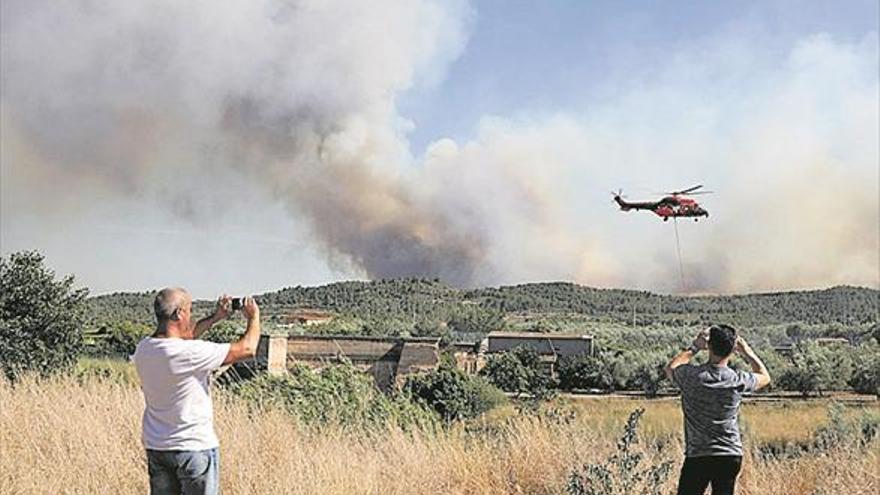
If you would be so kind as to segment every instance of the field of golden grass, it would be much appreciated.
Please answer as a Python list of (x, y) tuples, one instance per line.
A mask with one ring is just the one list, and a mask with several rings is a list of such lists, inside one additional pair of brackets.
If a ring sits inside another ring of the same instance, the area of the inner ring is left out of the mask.
[[(216, 427), (221, 439), (221, 490), (227, 494), (562, 494), (570, 470), (587, 462), (604, 461), (613, 451), (626, 417), (635, 407), (646, 407), (640, 431), (643, 447), (669, 440), (664, 449), (646, 449), (647, 462), (674, 460), (673, 471), (662, 493), (673, 493), (682, 456), (680, 411), (677, 401), (599, 400), (579, 401), (567, 407), (574, 414), (564, 421), (541, 416), (521, 416), (511, 408), (492, 412), (481, 424), (458, 425), (435, 432), (406, 432), (393, 427), (379, 434), (355, 433), (333, 426), (305, 428), (279, 410), (254, 414), (235, 399), (219, 396), (215, 398)], [(144, 401), (137, 387), (123, 381), (61, 377), (46, 380), (26, 379), (14, 385), (0, 379), (0, 494), (113, 494), (147, 493), (145, 458), (140, 442), (140, 418)], [(743, 495), (880, 494), (880, 450), (876, 442), (867, 450), (841, 449), (794, 459), (765, 462), (747, 453), (737, 492)], [(826, 421), (825, 406), (814, 402), (785, 405), (745, 405), (743, 420), (748, 442), (809, 438), (815, 429)]]

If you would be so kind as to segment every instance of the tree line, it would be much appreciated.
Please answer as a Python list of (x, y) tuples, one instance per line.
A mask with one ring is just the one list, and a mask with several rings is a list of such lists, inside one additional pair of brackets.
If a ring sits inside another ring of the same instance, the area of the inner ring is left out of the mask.
[[(595, 388), (609, 390), (641, 389), (652, 394), (663, 386), (661, 368), (665, 360), (692, 338), (693, 326), (726, 321), (746, 330), (750, 341), (777, 370), (778, 386), (809, 393), (845, 388), (871, 392), (879, 364), (878, 290), (842, 286), (825, 290), (737, 296), (682, 297), (623, 290), (597, 289), (564, 283), (527, 284), (509, 287), (461, 290), (431, 279), (405, 279), (368, 282), (343, 282), (317, 287), (293, 287), (257, 296), (269, 321), (296, 308), (320, 308), (338, 315), (330, 324), (308, 328), (316, 332), (385, 335), (436, 335), (450, 340), (477, 340), (491, 330), (508, 329), (592, 333), (601, 350), (576, 362), (559, 362), (558, 373), (544, 388)], [(152, 326), (152, 292), (119, 293), (89, 298), (87, 289), (75, 289), (73, 276), (57, 278), (38, 252), (21, 252), (0, 258), (0, 365), (8, 375), (20, 369), (46, 370), (70, 365), (81, 353), (127, 355)], [(208, 336), (215, 341), (230, 341), (241, 331), (235, 320), (218, 325)], [(848, 345), (822, 346), (815, 342), (820, 337), (844, 337)], [(490, 366), (523, 377), (510, 359)], [(197, 301), (195, 313), (212, 311), (213, 301)], [(772, 349), (780, 343), (792, 345), (791, 352), (783, 357)], [(499, 379), (501, 388), (523, 392), (522, 387), (511, 387)]]
[[(838, 287), (822, 290), (726, 296), (705, 296), (691, 297), (655, 294), (642, 291), (591, 288), (568, 283), (546, 283), (465, 290), (453, 288), (435, 279), (396, 279), (367, 282), (341, 282), (315, 287), (292, 287), (256, 296), (268, 324), (283, 323), (286, 315), (298, 308), (314, 308), (332, 312), (336, 317), (332, 322), (309, 328), (309, 332), (340, 334), (421, 336), (437, 335), (453, 341), (473, 341), (493, 330), (555, 331), (579, 333), (626, 328), (671, 329), (663, 335), (675, 336), (675, 330), (727, 322), (739, 328), (758, 329), (762, 339), (776, 343), (788, 341), (787, 328), (797, 325), (807, 337), (843, 336), (855, 342), (876, 326), (878, 319), (878, 290), (854, 287)], [(92, 327), (111, 326), (123, 321), (151, 325), (153, 321), (151, 310), (153, 292), (100, 295), (88, 299)], [(213, 301), (195, 301), (195, 313), (205, 313), (211, 310)]]

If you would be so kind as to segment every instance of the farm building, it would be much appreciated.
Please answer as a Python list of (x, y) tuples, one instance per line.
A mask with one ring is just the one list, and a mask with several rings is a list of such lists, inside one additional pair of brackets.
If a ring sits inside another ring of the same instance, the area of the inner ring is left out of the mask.
[(478, 342), (466, 342), (452, 343), (445, 349), (451, 353), (457, 368), (469, 373), (477, 373), (485, 366), (488, 354), (510, 351), (518, 347), (523, 347), (531, 349), (537, 352), (544, 363), (553, 371), (558, 361), (563, 357), (586, 354), (592, 354), (593, 344), (593, 337), (588, 335), (582, 335), (530, 332), (490, 332), (485, 338)]
[(536, 351), (541, 360), (549, 369), (551, 373), (555, 373), (556, 367), (561, 359), (567, 357), (588, 354), (592, 354), (593, 346), (593, 337), (588, 335), (530, 332), (490, 332), (486, 338), (485, 352), (489, 354), (510, 351), (518, 347), (524, 347)]
[(451, 343), (446, 349), (451, 354), (457, 368), (471, 374), (475, 374), (479, 372), (485, 364), (485, 341), (480, 342), (465, 342)]
[[(801, 342), (813, 342), (819, 346), (824, 347), (851, 346), (852, 344), (848, 339), (837, 337), (822, 337), (824, 338), (802, 339)], [(773, 346), (773, 350), (777, 353), (784, 356), (792, 356), (796, 349), (797, 345), (789, 339), (779, 344)]]
[(593, 337), (588, 335), (579, 335), (552, 333), (526, 332), (490, 332), (487, 337), (487, 352), (492, 353), (509, 351), (517, 347), (524, 347), (535, 350), (540, 356), (553, 356), (559, 358), (584, 354), (592, 354)]
[(795, 347), (793, 344), (780, 344), (773, 346), (773, 351), (780, 355), (789, 357), (793, 355)]
[(349, 361), (355, 366), (371, 375), (380, 389), (387, 390), (402, 384), (408, 374), (436, 369), (439, 363), (439, 338), (413, 338), (346, 336), (300, 335), (289, 336), (262, 336), (257, 353), (257, 361), (265, 366), (269, 373), (285, 373), (289, 366), (295, 363), (303, 363), (314, 368), (320, 368), (344, 359)]
[(301, 308), (286, 314), (282, 315), (282, 323), (288, 325), (303, 325), (308, 326), (321, 324), (330, 322), (334, 319), (334, 315), (326, 311), (315, 309), (305, 309)]

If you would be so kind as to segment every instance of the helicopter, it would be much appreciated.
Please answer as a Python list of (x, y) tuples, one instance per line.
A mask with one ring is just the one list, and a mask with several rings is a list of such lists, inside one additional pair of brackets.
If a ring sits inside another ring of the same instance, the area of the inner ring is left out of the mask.
[(693, 199), (684, 195), (707, 194), (713, 191), (697, 191), (704, 186), (697, 185), (680, 191), (666, 192), (664, 197), (657, 201), (628, 202), (622, 198), (622, 189), (616, 193), (612, 193), (614, 200), (620, 207), (622, 211), (637, 210), (651, 210), (666, 221), (671, 217), (692, 217), (696, 222), (701, 217), (708, 217), (709, 213)]

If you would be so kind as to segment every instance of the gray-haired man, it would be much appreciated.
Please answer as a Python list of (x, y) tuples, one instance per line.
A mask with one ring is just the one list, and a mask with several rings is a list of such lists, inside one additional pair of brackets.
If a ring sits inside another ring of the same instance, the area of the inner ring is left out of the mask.
[[(741, 468), (743, 451), (738, 422), (738, 415), (743, 393), (760, 389), (770, 383), (770, 376), (765, 366), (742, 337), (738, 337), (735, 329), (727, 325), (715, 325), (698, 333), (690, 347), (673, 358), (666, 368), (667, 376), (680, 387), (683, 413), (686, 445), (686, 458), (682, 466), (677, 495), (701, 495), (711, 483), (713, 495), (733, 495), (735, 482)], [(727, 366), (735, 349), (750, 364), (751, 372), (735, 371)], [(700, 365), (688, 364), (692, 357), (707, 347), (709, 351), (708, 363)]]
[(211, 371), (223, 365), (237, 362), (254, 357), (260, 336), (259, 308), (252, 298), (245, 298), (242, 311), (248, 321), (245, 336), (231, 344), (219, 344), (197, 339), (215, 323), (228, 317), (231, 312), (231, 297), (221, 297), (213, 314), (196, 322), (191, 319), (192, 298), (183, 288), (166, 288), (159, 292), (153, 303), (158, 325), (154, 334), (142, 340), (136, 348), (134, 359), (145, 400), (142, 441), (146, 449), (151, 494), (215, 494), (219, 492), (219, 442), (213, 428), (213, 412), (208, 380)]

